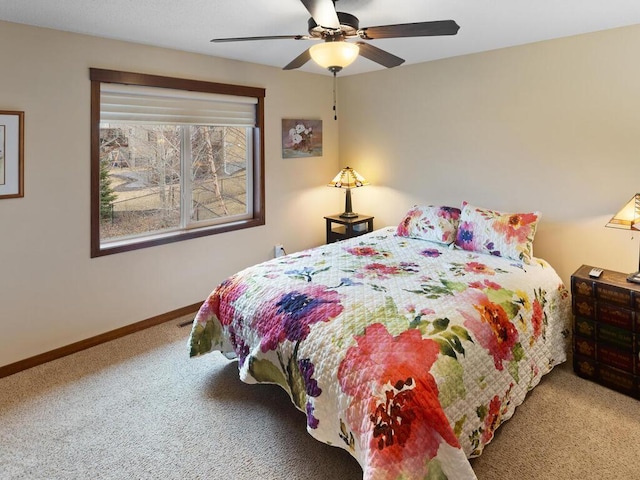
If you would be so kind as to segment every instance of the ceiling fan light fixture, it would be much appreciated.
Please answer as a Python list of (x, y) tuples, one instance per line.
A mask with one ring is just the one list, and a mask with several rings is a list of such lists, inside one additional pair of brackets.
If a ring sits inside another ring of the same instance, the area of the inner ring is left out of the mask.
[(326, 41), (312, 46), (309, 51), (311, 58), (319, 65), (332, 71), (338, 71), (354, 62), (358, 55), (359, 51), (358, 45), (342, 41)]

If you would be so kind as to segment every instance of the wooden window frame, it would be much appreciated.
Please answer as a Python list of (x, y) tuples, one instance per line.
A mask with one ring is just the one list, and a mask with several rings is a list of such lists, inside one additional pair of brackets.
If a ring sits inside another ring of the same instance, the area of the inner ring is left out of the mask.
[[(265, 88), (242, 86), (137, 73), (90, 68), (91, 92), (91, 252), (92, 258), (195, 238), (264, 225), (265, 221), (264, 139), (264, 108)], [(256, 124), (253, 154), (253, 214), (252, 218), (176, 232), (144, 240), (107, 247), (101, 246), (100, 237), (100, 153), (99, 149), (100, 123), (100, 83), (111, 83), (166, 88), (199, 92), (250, 97), (256, 97)]]

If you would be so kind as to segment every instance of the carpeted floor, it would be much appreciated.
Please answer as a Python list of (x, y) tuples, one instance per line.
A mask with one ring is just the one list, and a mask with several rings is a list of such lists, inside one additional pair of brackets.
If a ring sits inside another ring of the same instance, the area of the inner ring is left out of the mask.
[[(20, 373), (0, 380), (0, 479), (136, 479), (309, 480), (355, 480), (363, 478), (359, 465), (346, 451), (317, 442), (306, 433), (304, 416), (294, 408), (285, 392), (273, 385), (245, 385), (237, 379), (237, 366), (217, 353), (189, 360), (187, 346), (188, 328), (178, 328), (179, 319)], [(566, 363), (549, 374), (516, 412), (513, 418), (499, 429), (495, 438), (480, 458), (471, 461), (479, 480), (544, 480), (633, 479), (640, 478), (640, 402), (576, 377)]]

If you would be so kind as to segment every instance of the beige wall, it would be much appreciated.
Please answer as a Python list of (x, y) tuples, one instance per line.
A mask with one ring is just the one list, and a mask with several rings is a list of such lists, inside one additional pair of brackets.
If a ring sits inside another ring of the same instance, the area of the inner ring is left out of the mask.
[[(327, 77), (174, 51), (0, 22), (0, 109), (25, 111), (25, 197), (0, 200), (0, 365), (4, 365), (203, 300), (218, 282), (241, 268), (273, 257), (273, 245), (282, 242), (290, 252), (324, 243), (323, 215), (340, 210), (342, 198), (322, 185), (338, 172), (338, 128), (332, 117), (332, 80)], [(89, 67), (104, 68), (254, 86), (266, 88), (266, 226), (99, 258), (89, 259), (90, 92)], [(324, 120), (324, 157), (282, 160), (280, 142), (281, 118), (317, 118)]]
[(540, 210), (543, 216), (534, 245), (534, 254), (551, 262), (565, 281), (583, 262), (629, 273), (637, 268), (640, 237), (603, 226), (640, 188), (640, 63), (636, 60), (640, 47), (640, 26), (630, 27), (342, 78), (339, 87), (340, 117), (340, 162), (351, 165), (376, 185), (358, 190), (353, 207), (376, 215), (380, 223), (396, 224), (412, 203), (459, 205), (463, 200), (489, 208), (521, 211)]

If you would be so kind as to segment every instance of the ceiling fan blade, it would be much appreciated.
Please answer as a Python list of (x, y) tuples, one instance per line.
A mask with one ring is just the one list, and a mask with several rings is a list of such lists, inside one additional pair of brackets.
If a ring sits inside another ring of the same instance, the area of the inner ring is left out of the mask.
[(335, 8), (335, 6), (332, 0), (300, 0), (301, 2), (310, 13), (317, 25), (327, 28), (336, 29), (340, 29), (340, 23)]
[(398, 66), (405, 62), (405, 60), (379, 48), (364, 42), (355, 42), (359, 47), (359, 54), (364, 57), (388, 68)]
[(407, 37), (428, 36), (455, 35), (460, 28), (454, 20), (443, 20), (441, 21), (435, 21), (389, 25), (361, 28), (358, 33), (361, 38), (370, 40), (375, 39)]
[(310, 49), (307, 49), (283, 68), (283, 70), (289, 70), (296, 69), (302, 66), (306, 63), (311, 59), (310, 53)]
[(266, 40), (283, 39), (306, 40), (312, 38), (306, 35), (284, 35), (280, 36), (265, 36), (249, 37), (227, 38), (223, 38), (213, 39), (209, 42), (218, 43), (230, 42), (243, 41), (253, 41)]

